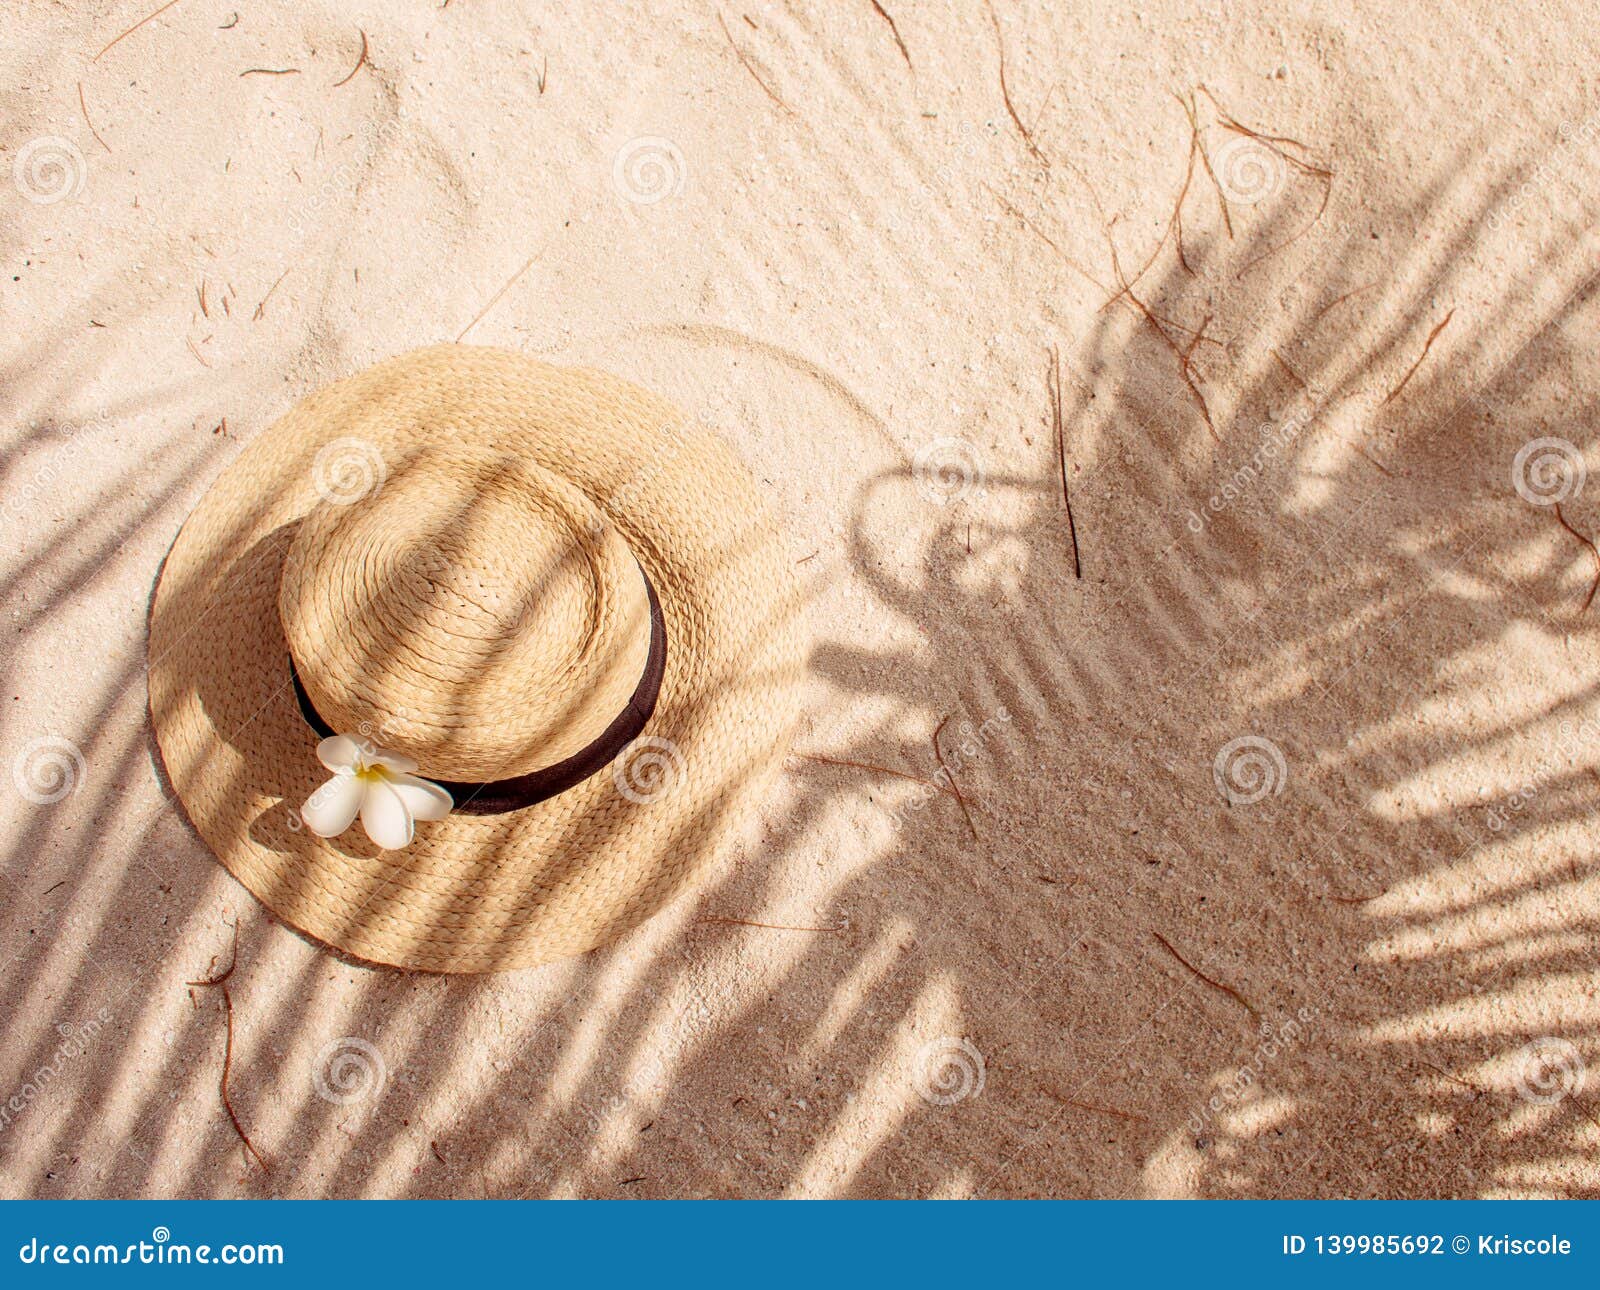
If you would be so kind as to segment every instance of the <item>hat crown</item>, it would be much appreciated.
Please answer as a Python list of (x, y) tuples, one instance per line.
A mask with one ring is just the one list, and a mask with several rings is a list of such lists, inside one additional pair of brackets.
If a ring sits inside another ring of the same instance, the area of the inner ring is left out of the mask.
[(491, 449), (423, 449), (354, 501), (337, 494), (307, 513), (292, 541), (279, 587), (279, 613), (297, 672), (320, 717), (337, 731), (362, 736), (414, 758), (428, 777), (481, 783), (523, 775), (557, 763), (596, 740), (630, 701), (644, 671), (650, 644), (649, 598), (642, 572), (623, 538), (582, 490), (543, 466)]

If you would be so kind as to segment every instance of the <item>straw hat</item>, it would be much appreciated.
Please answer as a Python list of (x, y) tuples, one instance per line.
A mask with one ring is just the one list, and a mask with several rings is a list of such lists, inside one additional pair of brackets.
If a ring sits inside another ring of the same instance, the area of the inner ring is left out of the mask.
[(618, 378), (477, 347), (438, 346), (381, 363), (309, 397), (253, 442), (219, 478), (184, 525), (162, 570), (151, 611), (149, 685), (154, 730), (172, 783), (197, 829), (233, 875), (284, 921), (356, 957), (404, 968), (465, 973), (533, 965), (603, 945), (658, 911), (715, 858), (763, 794), (795, 719), (803, 649), (793, 568), (753, 481), (720, 440), (651, 394)]

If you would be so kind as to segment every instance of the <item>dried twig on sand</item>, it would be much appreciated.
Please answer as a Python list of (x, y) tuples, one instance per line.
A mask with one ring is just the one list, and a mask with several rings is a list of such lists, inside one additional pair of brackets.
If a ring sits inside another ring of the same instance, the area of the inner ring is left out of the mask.
[[(1180, 375), (1198, 405), (1207, 428), (1213, 439), (1220, 442), (1209, 408), (1208, 403), (1193, 376), (1192, 363), (1193, 344), (1187, 351), (1180, 349), (1167, 328), (1185, 331), (1192, 329), (1165, 321), (1155, 314), (1135, 292), (1123, 271), (1113, 232), (1113, 221), (1108, 219), (1095, 187), (1086, 174), (1069, 160), (1067, 164), (1089, 192), (1102, 226), (1102, 231), (1107, 243), (1117, 290), (1112, 299), (1127, 299), (1178, 361)], [(1204, 327), (1198, 332), (1193, 332), (1198, 342)]]
[(1337, 903), (1355, 905), (1369, 903), (1379, 898), (1387, 892), (1380, 892), (1370, 896), (1352, 897), (1330, 893), (1327, 898)]
[(751, 61), (734, 40), (723, 16), (719, 10), (718, 20), (729, 44), (739, 61), (771, 100), (786, 112), (795, 116), (793, 110), (759, 73)]
[(936, 758), (941, 769), (952, 790), (975, 840), (979, 839), (978, 834), (965, 798), (945, 762), (939, 743), (939, 735), (951, 717), (947, 714), (939, 723), (932, 735), (932, 743)]
[(953, 788), (940, 785), (936, 782), (913, 774), (878, 765), (853, 760), (833, 758), (812, 754), (793, 754), (799, 759), (827, 765), (860, 770), (909, 781), (938, 792), (943, 792), (952, 797), (958, 796)]
[(1050, 352), (1050, 364), (1047, 370), (1047, 383), (1051, 405), (1052, 426), (1057, 450), (1060, 476), (1065, 510), (1071, 541), (1075, 578), (1081, 580), (1082, 576), (1080, 555), (1068, 483), (1068, 467), (1064, 439), (1064, 422), (1059, 353), (1053, 345)]
[(224, 1059), (220, 1083), (221, 1099), (225, 1110), (248, 1155), (256, 1161), (264, 1171), (270, 1171), (270, 1164), (251, 1141), (231, 1101), (229, 1086), (234, 1035), (234, 1011), (230, 993), (226, 984), (237, 966), (238, 946), (238, 925), (236, 920), (233, 925), (232, 949), (229, 964), (222, 972), (185, 983), (192, 987), (221, 988), (226, 1020), (226, 1033)]
[(458, 335), (456, 340), (459, 344), (465, 337), (487, 314), (505, 294), (527, 271), (537, 259), (539, 253), (535, 253), (525, 263), (490, 299), (469, 324)]
[(1307, 384), (1282, 355), (1276, 346), (1272, 346), (1270, 351), (1274, 359), (1287, 376), (1301, 389), (1307, 388)]
[(893, 38), (908, 67), (915, 70), (907, 48), (893, 17), (878, 0), (868, 0), (874, 10), (890, 28)]
[(1555, 518), (1564, 529), (1588, 548), (1595, 564), (1595, 577), (1579, 610), (1580, 615), (1590, 607), (1600, 586), (1600, 550), (1592, 540), (1579, 532), (1564, 518), (1558, 501), (1554, 507)]
[[(1184, 178), (1175, 201), (1173, 212), (1160, 239), (1142, 267), (1133, 274), (1128, 284), (1111, 295), (1100, 308), (1102, 312), (1123, 297), (1129, 287), (1136, 285), (1154, 263), (1169, 238), (1175, 236), (1177, 253), (1180, 265), (1192, 277), (1195, 272), (1188, 262), (1183, 242), (1182, 221), (1182, 208), (1190, 188), (1199, 142), (1198, 133), (1191, 114), (1191, 139)], [(1190, 107), (1179, 98), (1187, 113)]]
[(1325, 306), (1318, 310), (1308, 322), (1315, 323), (1343, 303), (1369, 290), (1378, 283), (1372, 282), (1344, 293)]
[(1430, 331), (1421, 353), (1398, 384), (1385, 398), (1379, 406), (1388, 406), (1406, 387), (1427, 356), (1437, 338), (1453, 318), (1453, 307), (1438, 324)]
[(1229, 114), (1211, 90), (1202, 84), (1198, 87), (1211, 102), (1223, 127), (1233, 133), (1252, 139), (1301, 172), (1320, 181), (1325, 189), (1317, 211), (1306, 225), (1288, 238), (1274, 245), (1255, 257), (1241, 268), (1235, 276), (1242, 277), (1253, 268), (1305, 236), (1320, 220), (1325, 213), (1331, 197), (1334, 171), (1285, 151), (1284, 145), (1296, 148), (1309, 155), (1310, 149), (1300, 141), (1284, 136), (1269, 135), (1244, 125)]
[(1087, 1111), (1106, 1115), (1136, 1123), (1148, 1123), (1147, 1117), (1104, 1105), (1086, 1102), (1063, 1096), (1045, 1088), (1047, 1094), (1064, 1105)]
[(258, 305), (253, 316), (252, 321), (260, 320), (264, 315), (265, 308), (272, 295), (280, 284), (288, 275), (293, 266), (285, 270), (269, 289)]
[(1212, 978), (1201, 971), (1180, 954), (1168, 940), (1158, 932), (1152, 932), (1153, 936), (1173, 958), (1204, 983), (1232, 998), (1243, 1007), (1259, 1022), (1261, 1018), (1257, 1009), (1234, 988)]
[(300, 68), (249, 68), (240, 72), (240, 78), (251, 75), (261, 75), (278, 76), (296, 74), (300, 74)]
[(986, 183), (984, 185), (1005, 211), (1009, 214), (1024, 228), (1050, 247), (1066, 264), (1087, 281), (1104, 291), (1104, 286), (1095, 276), (1081, 266), (1052, 239), (1022, 212), (991, 186)]
[(112, 48), (126, 38), (177, 4), (180, 0), (167, 0), (167, 2), (116, 37), (96, 54), (91, 61), (97, 61)]
[(83, 83), (79, 81), (77, 85), (80, 106), (84, 120), (92, 136), (108, 154), (112, 151), (96, 129), (91, 119), (87, 108)]
[(1357, 454), (1361, 456), (1382, 473), (1386, 476), (1393, 478), (1396, 474), (1358, 443), (1353, 443), (1352, 446)]
[(1270, 148), (1286, 161), (1308, 173), (1331, 177), (1331, 172), (1283, 151), (1279, 145), (1288, 145), (1309, 154), (1311, 149), (1300, 141), (1290, 137), (1265, 134), (1242, 124), (1230, 114), (1217, 97), (1207, 86), (1201, 84), (1196, 88), (1210, 100), (1223, 126), (1233, 132), (1253, 139)]
[(992, 1), (988, 0), (988, 12), (994, 29), (998, 51), (999, 79), (1004, 106), (1030, 152), (1040, 161), (1048, 166), (1049, 162), (1037, 145), (1032, 133), (1022, 121), (1012, 101), (1007, 83), (1003, 34)]
[(1216, 175), (1199, 129), (1196, 105), (1192, 92), (1188, 100), (1178, 99), (1184, 106), (1190, 122), (1192, 137), (1199, 151), (1203, 166), (1217, 196), (1227, 234), (1231, 241), (1234, 235), (1229, 205), (1225, 191)]
[(361, 44), (359, 56), (353, 68), (344, 78), (334, 84), (332, 88), (338, 88), (348, 83), (363, 67), (368, 65), (368, 39), (363, 29), (360, 32)]
[(701, 923), (731, 925), (774, 930), (784, 930), (808, 932), (839, 933), (845, 929), (838, 926), (811, 926), (781, 925), (729, 917), (713, 916), (703, 916), (694, 921)]

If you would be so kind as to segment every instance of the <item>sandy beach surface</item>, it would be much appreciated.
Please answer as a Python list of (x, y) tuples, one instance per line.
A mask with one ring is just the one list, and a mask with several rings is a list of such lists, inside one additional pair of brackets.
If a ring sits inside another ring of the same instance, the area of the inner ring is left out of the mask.
[[(1595, 380), (1600, 48), (1591, 7), (1567, 0), (1524, 5), (911, 3), (254, 5), (152, 0), (24, 5), (0, 50), (0, 367), (6, 632), (0, 735), (0, 1191), (9, 1196), (1600, 1196), (1599, 741)], [(218, 865), (168, 796), (146, 714), (146, 610), (161, 561), (189, 510), (228, 461), (304, 394), (392, 353), (457, 338), (611, 370), (659, 390), (730, 438), (785, 521), (812, 631), (804, 727), (764, 811), (702, 889), (608, 949), (540, 969), (470, 979), (408, 975), (348, 962), (277, 922)], [(227, 1103), (220, 1094), (229, 1017), (220, 988), (188, 985), (227, 965), (236, 922)]]

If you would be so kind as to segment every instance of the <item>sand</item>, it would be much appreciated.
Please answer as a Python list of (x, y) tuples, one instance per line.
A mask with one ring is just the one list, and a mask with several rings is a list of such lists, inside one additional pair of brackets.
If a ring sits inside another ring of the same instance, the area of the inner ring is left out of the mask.
[[(303, 5), (299, 13), (181, 0), (101, 54), (156, 4), (28, 5), (0, 52), (5, 590), (0, 941), (7, 1040), (0, 1055), (0, 1188), (14, 1196), (1593, 1196), (1600, 1193), (1596, 676), (1600, 607), (1583, 608), (1599, 560), (1578, 536), (1600, 533), (1592, 422), (1600, 52), (1589, 6), (1025, 5), (996, 0), (1008, 107), (988, 8), (884, 2), (904, 42), (870, 3), (679, 6)], [(734, 441), (786, 520), (814, 634), (804, 731), (765, 811), (704, 888), (609, 949), (546, 968), (475, 980), (406, 975), (348, 963), (278, 923), (218, 866), (166, 795), (145, 712), (145, 612), (163, 554), (208, 481), (297, 398), (380, 357), (457, 337), (613, 370), (667, 393)], [(238, 922), (230, 1101), (270, 1169), (249, 1160), (219, 1096), (226, 1022), (220, 991), (185, 985), (225, 964)], [(1054, 348), (1081, 577), (1075, 577), (1046, 378)], [(929, 737), (947, 715), (939, 748), (964, 800), (854, 762), (928, 779), (940, 769)], [(1109, 232), (1140, 304), (1118, 300)], [(1187, 171), (1180, 258), (1171, 219)], [(1205, 154), (1191, 159), (1190, 94)]]

